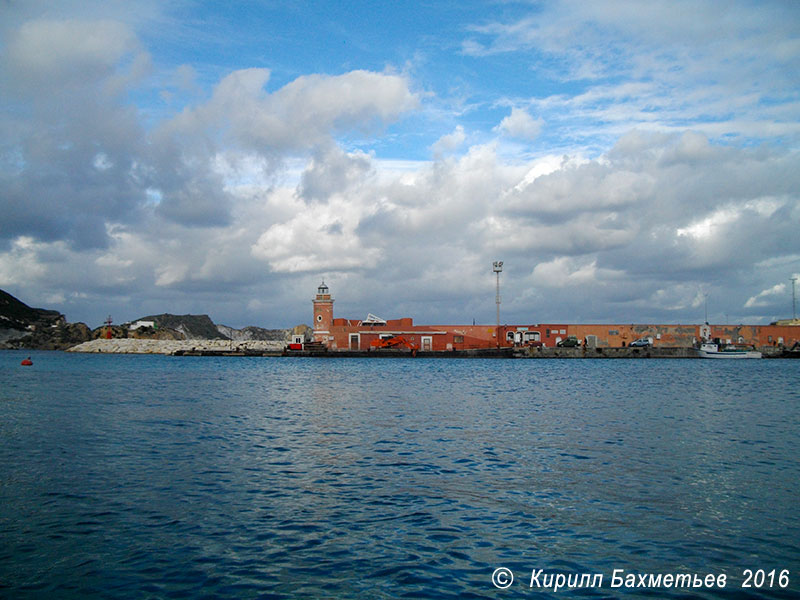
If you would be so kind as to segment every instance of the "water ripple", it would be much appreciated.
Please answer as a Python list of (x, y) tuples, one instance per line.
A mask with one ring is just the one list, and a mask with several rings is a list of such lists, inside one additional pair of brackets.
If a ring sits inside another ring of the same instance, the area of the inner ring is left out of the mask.
[(788, 590), (739, 590), (743, 568), (798, 569), (800, 522), (795, 507), (800, 479), (796, 361), (754, 361), (746, 366), (710, 365), (703, 361), (413, 361), (242, 359), (100, 356), (48, 353), (35, 357), (36, 372), (19, 369), (16, 353), (0, 356), (5, 384), (0, 391), (0, 597), (418, 598), (495, 598), (490, 574), (500, 565), (514, 570), (516, 592), (527, 592), (532, 568), (563, 574), (604, 573), (605, 588), (577, 593), (597, 598), (616, 595), (608, 586), (612, 571), (725, 573), (737, 584), (728, 590), (632, 590), (626, 597), (795, 597), (800, 591), (795, 575)]

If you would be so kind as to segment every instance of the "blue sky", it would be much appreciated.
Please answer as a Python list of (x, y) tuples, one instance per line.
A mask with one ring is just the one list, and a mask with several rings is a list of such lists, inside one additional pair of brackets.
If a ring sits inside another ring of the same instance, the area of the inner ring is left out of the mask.
[(0, 287), (33, 305), (54, 308), (96, 327), (110, 312), (118, 323), (156, 312), (207, 313), (219, 324), (281, 327), (309, 321), (312, 292), (324, 277), (337, 299), (336, 314), (352, 318), (413, 316), (420, 324), (494, 321), (493, 260), (503, 259), (503, 320), (507, 322), (698, 322), (704, 315), (706, 298), (713, 321), (762, 323), (792, 315), (790, 278), (799, 274), (800, 5), (794, 2), (616, 2), (293, 2), (7, 2), (0, 6), (0, 271)]

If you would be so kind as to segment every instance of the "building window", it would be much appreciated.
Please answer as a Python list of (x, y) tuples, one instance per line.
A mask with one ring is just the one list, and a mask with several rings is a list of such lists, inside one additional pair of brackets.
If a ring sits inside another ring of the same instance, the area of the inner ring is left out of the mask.
[(512, 331), (508, 331), (506, 334), (506, 340), (509, 341), (513, 341), (514, 339), (514, 332)]
[(464, 337), (460, 335), (455, 335), (453, 339), (453, 343), (460, 344), (464, 343)]
[(550, 329), (546, 329), (546, 337), (550, 337)]
[(609, 330), (608, 333), (608, 335), (619, 335), (619, 331), (617, 330)]

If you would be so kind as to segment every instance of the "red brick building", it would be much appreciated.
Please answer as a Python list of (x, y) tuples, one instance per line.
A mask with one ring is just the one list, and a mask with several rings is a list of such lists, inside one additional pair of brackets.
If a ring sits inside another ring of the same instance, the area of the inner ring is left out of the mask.
[(327, 346), (329, 350), (368, 350), (377, 339), (401, 336), (415, 348), (424, 351), (446, 351), (534, 345), (552, 347), (571, 336), (591, 347), (623, 347), (638, 339), (647, 338), (653, 346), (672, 347), (690, 347), (702, 339), (719, 339), (724, 343), (742, 344), (757, 346), (791, 346), (800, 340), (800, 325), (646, 325), (632, 324), (620, 325), (598, 324), (581, 325), (560, 323), (516, 325), (491, 326), (483, 325), (414, 325), (412, 318), (405, 318), (385, 320), (371, 314), (364, 320), (334, 318), (333, 308), (334, 300), (324, 282), (318, 288), (313, 303), (313, 340)]

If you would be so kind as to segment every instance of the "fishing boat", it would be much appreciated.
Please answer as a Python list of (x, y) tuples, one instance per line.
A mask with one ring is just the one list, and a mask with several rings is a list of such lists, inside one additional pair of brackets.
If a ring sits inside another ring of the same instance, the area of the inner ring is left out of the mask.
[(751, 359), (762, 358), (761, 352), (754, 350), (750, 350), (733, 346), (721, 346), (715, 343), (703, 343), (696, 351), (700, 358), (740, 359)]

